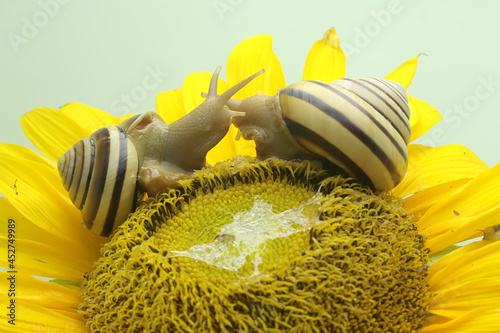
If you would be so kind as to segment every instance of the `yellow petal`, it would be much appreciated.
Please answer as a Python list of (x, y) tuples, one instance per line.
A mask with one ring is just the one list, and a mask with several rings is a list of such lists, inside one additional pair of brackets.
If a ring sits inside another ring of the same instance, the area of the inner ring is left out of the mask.
[[(479, 241), (460, 248), (443, 257), (430, 267), (428, 281), (431, 293), (435, 295), (430, 301), (428, 310), (431, 315), (424, 326), (423, 332), (497, 332), (500, 324), (498, 315), (500, 300), (500, 264), (500, 242)], [(478, 320), (484, 313), (489, 315)]]
[(408, 171), (401, 183), (396, 188), (392, 190), (392, 194), (399, 197), (403, 197), (434, 186), (463, 178), (470, 179), (475, 177), (488, 169), (487, 165), (470, 150), (464, 146), (456, 144), (452, 144), (433, 148), (414, 144), (408, 145), (409, 160)]
[[(15, 277), (16, 281), (15, 314), (15, 326), (7, 321), (12, 319), (3, 314), (0, 323), (0, 332), (32, 332), (41, 333), (86, 332), (83, 317), (76, 310), (79, 300), (79, 288), (70, 286), (62, 286), (46, 281), (35, 281), (36, 279), (32, 277), (17, 273)], [(0, 291), (0, 303), (4, 305), (9, 304), (13, 298), (9, 297), (3, 284), (4, 281), (10, 284), (8, 278), (12, 274), (4, 272), (0, 272), (0, 277), (2, 281), (2, 287)]]
[[(25, 188), (38, 180), (48, 182), (47, 192), (55, 198), (59, 196), (63, 196), (66, 191), (62, 186), (62, 182), (57, 172), (55, 163), (51, 162), (32, 151), (26, 147), (12, 144), (0, 144), (0, 171), (0, 176), (4, 181), (4, 185), (0, 190), (1, 193), (6, 197), (16, 198), (20, 196), (26, 196)], [(33, 169), (22, 178), (23, 171), (29, 165)], [(9, 178), (8, 172), (12, 173)]]
[(322, 39), (315, 42), (308, 53), (305, 64), (303, 73), (302, 80), (317, 80), (329, 82), (345, 77), (346, 63), (345, 55), (339, 44), (339, 38), (334, 28), (330, 28), (324, 35)]
[(443, 119), (441, 115), (433, 106), (426, 102), (413, 97), (408, 94), (408, 100), (411, 114), (410, 121), (411, 130), (411, 134), (410, 143), (429, 131), (436, 123)]
[(98, 129), (106, 126), (117, 125), (121, 122), (119, 119), (105, 112), (95, 108), (78, 103), (68, 103), (59, 110), (48, 108), (37, 108), (26, 114), (21, 117), (21, 124), (24, 131), (27, 136), (33, 143), (39, 151), (52, 160), (55, 161), (79, 140), (88, 136)]
[[(3, 197), (0, 197), (0, 217), (1, 221), (7, 221), (11, 219), (19, 223), (23, 228), (15, 228), (15, 233), (16, 239), (25, 239), (35, 241), (46, 240), (50, 244), (51, 244), (59, 239), (52, 234), (48, 231), (40, 228), (35, 225), (29, 220), (24, 217), (10, 202), (9, 200)], [(0, 235), (6, 237), (8, 236), (8, 232), (7, 228), (4, 228), (0, 231)]]
[(260, 92), (267, 95), (273, 95), (277, 93), (279, 89), (285, 87), (285, 79), (281, 65), (277, 57), (272, 50), (272, 37), (268, 35), (258, 35), (256, 36), (247, 38), (238, 44), (232, 51), (229, 56), (227, 63), (227, 77), (229, 86), (232, 86), (262, 69), (265, 69), (265, 73), (256, 78), (241, 90), (233, 96), (236, 99), (243, 99), (247, 97), (252, 96)]
[(23, 314), (17, 318), (16, 317), (15, 326), (8, 324), (7, 320), (2, 320), (0, 324), (0, 331), (3, 333), (8, 333), (12, 332), (19, 333), (66, 333), (68, 332), (83, 333), (87, 332), (83, 318), (76, 310), (67, 311), (45, 308), (45, 307), (33, 304), (29, 304), (25, 306), (21, 306), (16, 310)]
[[(428, 237), (427, 238), (426, 246), (431, 250), (431, 254), (438, 252), (447, 247), (465, 240), (481, 236), (484, 234), (483, 230), (497, 223), (500, 212), (500, 208), (494, 208), (478, 214), (474, 216), (461, 217), (454, 220), (446, 220), (431, 226), (421, 232), (423, 234)], [(457, 210), (455, 214), (460, 214)]]
[(48, 108), (37, 108), (22, 116), (21, 123), (23, 130), (26, 135), (40, 152), (50, 159), (55, 161), (77, 142), (83, 138), (90, 136), (91, 130), (81, 127), (76, 121), (57, 110)]
[(418, 58), (422, 53), (415, 57), (408, 60), (401, 65), (390, 73), (384, 77), (386, 79), (395, 81), (401, 84), (407, 90), (411, 83), (417, 68), (418, 62)]
[(467, 312), (462, 316), (453, 320), (447, 321), (443, 323), (436, 322), (439, 319), (432, 316), (428, 318), (426, 323), (424, 323), (424, 328), (418, 332), (427, 333), (445, 333), (449, 332), (458, 333), (497, 333), (500, 326), (500, 309), (491, 309), (485, 310), (480, 308), (478, 309), (473, 309)]
[(6, 198), (0, 198), (0, 219), (3, 221), (11, 221), (14, 233), (9, 236), (7, 228), (0, 229), (0, 243), (9, 245), (16, 250), (16, 260), (13, 264), (9, 262), (7, 255), (0, 257), (0, 266), (4, 267), (31, 275), (55, 277), (56, 278), (79, 281), (83, 278), (83, 274), (87, 271), (99, 253), (96, 251), (94, 258), (87, 258), (74, 254), (84, 251), (87, 245), (81, 242), (82, 238), (72, 240), (67, 238), (63, 239), (56, 237), (51, 233), (38, 227), (19, 213), (10, 203)]
[[(0, 297), (4, 298), (8, 298), (8, 291), (10, 286), (10, 282), (15, 280), (16, 284), (15, 289), (16, 303), (20, 303), (24, 304), (29, 303), (41, 305), (45, 307), (64, 310), (68, 310), (72, 308), (77, 308), (80, 301), (79, 294), (81, 288), (70, 285), (63, 285), (39, 279), (19, 272), (11, 273), (2, 271), (0, 274)], [(14, 280), (9, 280), (6, 278), (15, 276)]]
[(451, 285), (447, 285), (445, 288), (437, 290), (431, 286), (431, 292), (436, 294), (431, 300), (429, 304), (429, 311), (433, 313), (438, 310), (447, 309), (445, 310), (465, 311), (474, 308), (485, 307), (492, 308), (500, 304), (500, 279), (486, 278), (463, 283), (459, 283), (455, 280)]
[(186, 111), (183, 104), (183, 97), (182, 88), (177, 89), (164, 92), (158, 94), (156, 98), (156, 111), (164, 120), (167, 124), (175, 121), (179, 119), (185, 115)]
[[(53, 244), (49, 244), (41, 242), (35, 242), (23, 239), (16, 238), (12, 245), (15, 246), (17, 255), (14, 266), (5, 258), (0, 258), (0, 266), (4, 267), (14, 267), (18, 272), (22, 272), (25, 274), (55, 278), (74, 281), (82, 281), (85, 272), (89, 270), (92, 265), (94, 260), (98, 258), (98, 252), (94, 257), (86, 260), (80, 256), (74, 254), (79, 253), (77, 246), (71, 246), (66, 243), (60, 242)], [(8, 244), (9, 237), (4, 236), (0, 236), (0, 239), (3, 244)], [(57, 243), (58, 247), (54, 247)]]
[(458, 249), (443, 257), (431, 266), (429, 270), (428, 282), (433, 292), (442, 292), (459, 285), (481, 279), (498, 279), (500, 272), (500, 265), (497, 264), (500, 259), (500, 242), (478, 241), (469, 244)]
[[(476, 332), (496, 332), (490, 324), (495, 324), (497, 330), (500, 324), (498, 315), (500, 300), (500, 264), (500, 242), (479, 241), (462, 247), (443, 257), (430, 267), (428, 281), (431, 293), (435, 295), (429, 303), (429, 312), (434, 315), (428, 318), (424, 331), (429, 332), (451, 331)], [(489, 314), (479, 321), (473, 321), (483, 314)], [(490, 323), (484, 327), (486, 321)], [(496, 317), (493, 313), (497, 313)]]
[(463, 179), (453, 180), (442, 184), (438, 184), (418, 192), (405, 198), (405, 207), (409, 214), (420, 217), (433, 205), (437, 202), (453, 195), (464, 187), (472, 178), (461, 178)]
[(0, 191), (21, 214), (40, 228), (49, 232), (56, 237), (63, 239), (74, 239), (77, 244), (86, 245), (81, 247), (79, 255), (84, 257), (94, 258), (104, 239), (94, 235), (81, 226), (82, 218), (79, 210), (74, 207), (67, 192), (63, 187), (54, 163), (50, 167), (44, 159), (25, 147), (7, 144), (0, 144)]
[(88, 131), (93, 132), (105, 126), (118, 125), (120, 121), (115, 117), (108, 113), (93, 107), (88, 106), (80, 103), (69, 103), (60, 108), (60, 112), (66, 116), (72, 119), (81, 127), (88, 130)]
[(476, 236), (480, 236), (481, 232), (477, 229), (483, 229), (488, 226), (498, 224), (498, 217), (500, 213), (500, 163), (494, 167), (487, 170), (476, 177), (469, 182), (459, 191), (452, 196), (436, 202), (421, 218), (418, 223), (420, 232), (429, 237), (426, 244), (431, 250), (434, 253), (453, 244)]

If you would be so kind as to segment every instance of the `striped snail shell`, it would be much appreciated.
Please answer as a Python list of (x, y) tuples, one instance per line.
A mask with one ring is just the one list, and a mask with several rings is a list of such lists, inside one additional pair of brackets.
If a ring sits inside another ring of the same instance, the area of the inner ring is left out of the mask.
[(131, 117), (117, 126), (110, 126), (99, 129), (88, 138), (80, 140), (58, 160), (58, 168), (63, 184), (75, 206), (82, 211), (83, 225), (95, 234), (107, 237), (126, 220), (129, 214), (135, 210), (138, 192), (146, 192), (150, 196), (178, 187), (178, 182), (206, 165), (206, 155), (228, 132), (232, 117), (245, 116), (244, 112), (231, 111), (225, 105), (229, 98), (264, 71), (260, 71), (230, 88), (221, 95), (217, 95), (217, 82), (221, 67), (219, 66), (213, 74), (205, 101), (185, 116), (169, 125), (155, 112), (149, 112)]
[(361, 79), (346, 79), (337, 80), (330, 83), (317, 81), (301, 81), (290, 85), (280, 90), (276, 96), (256, 95), (241, 101), (231, 100), (227, 104), (231, 110), (245, 111), (246, 117), (233, 118), (233, 123), (239, 128), (244, 138), (255, 140), (256, 144), (257, 156), (262, 159), (273, 156), (284, 159), (325, 159), (337, 166), (361, 183), (367, 185), (376, 190), (389, 190), (395, 187), (405, 175), (408, 163), (407, 145), (410, 139), (409, 108), (405, 90), (400, 84), (389, 80), (369, 78)]
[(125, 221), (129, 213), (135, 209), (137, 190), (137, 179), (139, 171), (139, 162), (138, 153), (133, 142), (127, 138), (124, 130), (117, 126), (108, 126), (98, 130), (89, 137), (79, 141), (58, 160), (58, 168), (65, 188), (69, 193), (71, 199), (75, 206), (82, 211), (82, 216), (85, 226), (94, 233), (106, 237), (118, 226)]

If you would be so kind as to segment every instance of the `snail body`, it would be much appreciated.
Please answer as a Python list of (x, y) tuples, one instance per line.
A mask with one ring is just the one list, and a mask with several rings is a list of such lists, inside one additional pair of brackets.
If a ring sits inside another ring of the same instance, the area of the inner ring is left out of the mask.
[(390, 190), (400, 182), (407, 170), (408, 158), (407, 145), (410, 139), (409, 108), (405, 90), (400, 84), (389, 80), (367, 78), (365, 79), (340, 79), (330, 83), (317, 81), (301, 81), (285, 87), (274, 96), (256, 95), (240, 101), (230, 99), (227, 104), (230, 109), (245, 112), (245, 117), (233, 118), (232, 122), (239, 128), (244, 138), (254, 140), (256, 144), (257, 158), (264, 159), (272, 156), (284, 159), (312, 159), (325, 160), (339, 167), (358, 181), (378, 191)]
[(229, 129), (232, 117), (244, 116), (245, 112), (228, 110), (225, 104), (235, 93), (264, 71), (259, 72), (235, 85), (222, 94), (217, 96), (217, 81), (221, 68), (218, 67), (212, 77), (208, 93), (204, 102), (185, 116), (169, 125), (155, 112), (149, 112), (131, 117), (117, 126), (109, 126), (98, 130), (89, 137), (79, 141), (58, 160), (58, 169), (64, 185), (76, 207), (82, 211), (83, 225), (93, 233), (106, 237), (125, 221), (128, 215), (135, 210), (138, 192), (146, 192), (150, 196), (178, 187), (178, 181), (187, 177), (195, 170), (203, 168), (206, 164), (206, 155), (226, 134)]

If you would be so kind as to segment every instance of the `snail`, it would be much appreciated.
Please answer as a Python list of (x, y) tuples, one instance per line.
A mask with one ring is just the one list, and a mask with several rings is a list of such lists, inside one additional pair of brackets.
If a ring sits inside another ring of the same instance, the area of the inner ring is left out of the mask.
[(79, 141), (58, 160), (58, 168), (63, 184), (75, 206), (82, 211), (83, 225), (93, 233), (107, 237), (120, 225), (135, 208), (138, 192), (147, 192), (149, 197), (179, 186), (178, 181), (187, 177), (195, 170), (203, 168), (206, 164), (206, 155), (227, 133), (233, 117), (245, 116), (245, 112), (228, 110), (225, 104), (235, 93), (264, 71), (262, 70), (235, 85), (222, 94), (217, 96), (217, 80), (221, 69), (220, 65), (212, 76), (208, 93), (204, 102), (185, 116), (170, 124), (166, 124), (156, 112), (149, 112), (131, 117), (117, 126), (109, 126), (98, 130), (89, 137)]
[(368, 186), (377, 191), (386, 191), (395, 187), (406, 173), (408, 162), (407, 146), (410, 138), (410, 127), (409, 122), (410, 112), (405, 89), (398, 83), (389, 80), (369, 78), (361, 79), (351, 79), (343, 78), (330, 83), (317, 81), (301, 81), (290, 85), (282, 89), (275, 96), (257, 95), (241, 100), (230, 99), (226, 104), (231, 110), (245, 112), (246, 116), (233, 118), (232, 121), (245, 139), (254, 140), (256, 145), (257, 157), (261, 159), (275, 157), (287, 160), (298, 159), (320, 160), (341, 169), (359, 182)]

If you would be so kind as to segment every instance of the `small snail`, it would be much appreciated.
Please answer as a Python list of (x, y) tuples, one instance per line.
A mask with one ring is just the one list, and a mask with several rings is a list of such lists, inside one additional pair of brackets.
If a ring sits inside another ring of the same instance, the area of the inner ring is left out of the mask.
[(383, 79), (365, 78), (367, 79), (340, 79), (329, 83), (317, 81), (301, 81), (290, 85), (280, 90), (276, 96), (256, 95), (239, 101), (232, 99), (226, 103), (231, 110), (246, 112), (245, 117), (232, 118), (232, 122), (239, 128), (244, 138), (256, 141), (257, 158), (264, 159), (272, 156), (288, 160), (293, 159), (318, 159), (332, 163), (360, 182), (376, 190), (390, 190), (400, 182), (407, 170), (408, 158), (407, 145), (410, 139), (409, 108), (405, 90), (399, 83)]
[(203, 168), (206, 164), (206, 154), (212, 148), (225, 136), (231, 123), (231, 117), (245, 116), (244, 112), (229, 110), (225, 105), (229, 98), (264, 71), (260, 71), (232, 87), (220, 96), (217, 95), (217, 79), (222, 67), (218, 67), (212, 77), (206, 99), (202, 104), (174, 123), (166, 124), (156, 112), (149, 112), (131, 117), (117, 126), (109, 126), (98, 130), (89, 137), (79, 141), (58, 160), (58, 169), (64, 185), (76, 207), (82, 211), (84, 225), (95, 234), (107, 237), (120, 225), (135, 208), (138, 191), (146, 192), (151, 196), (178, 186), (178, 181), (185, 178), (195, 170)]

